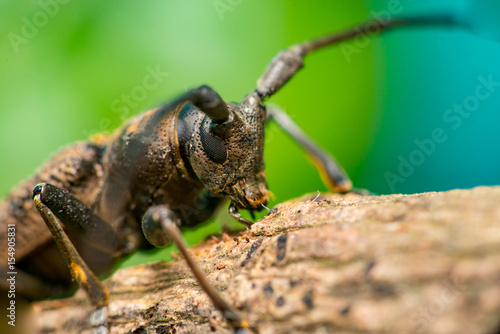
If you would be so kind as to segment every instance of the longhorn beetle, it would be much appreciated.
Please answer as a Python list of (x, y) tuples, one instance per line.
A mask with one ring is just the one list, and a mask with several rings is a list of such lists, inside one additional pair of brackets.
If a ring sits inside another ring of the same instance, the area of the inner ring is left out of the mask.
[[(188, 91), (167, 104), (134, 117), (108, 137), (94, 136), (88, 141), (68, 146), (57, 154), (32, 177), (17, 188), (0, 204), (1, 240), (7, 242), (6, 227), (15, 223), (17, 232), (17, 292), (32, 301), (66, 293), (74, 288), (72, 279), (85, 289), (95, 309), (92, 325), (96, 331), (107, 332), (106, 310), (108, 295), (96, 276), (110, 269), (116, 260), (140, 249), (165, 246), (172, 241), (176, 243), (203, 289), (234, 328), (242, 328), (248, 325), (232, 307), (208, 283), (187, 250), (178, 226), (193, 226), (208, 219), (225, 199), (230, 199), (229, 214), (242, 224), (249, 226), (253, 223), (239, 215), (238, 209), (257, 211), (264, 208), (268, 200), (268, 192), (264, 170), (263, 151), (265, 122), (272, 118), (310, 155), (332, 190), (338, 192), (351, 191), (351, 181), (332, 156), (319, 147), (284, 113), (276, 109), (266, 109), (264, 101), (280, 89), (303, 65), (303, 57), (312, 51), (364, 34), (407, 25), (452, 25), (453, 19), (446, 17), (429, 17), (370, 22), (345, 31), (294, 45), (278, 53), (257, 82), (257, 87), (239, 103), (226, 103), (211, 87), (203, 86)], [(201, 210), (193, 208), (197, 200), (205, 204)], [(1, 279), (1, 288), (7, 290), (6, 279)], [(6, 246), (0, 252), (7, 259)], [(2, 275), (11, 270), (3, 267)]]

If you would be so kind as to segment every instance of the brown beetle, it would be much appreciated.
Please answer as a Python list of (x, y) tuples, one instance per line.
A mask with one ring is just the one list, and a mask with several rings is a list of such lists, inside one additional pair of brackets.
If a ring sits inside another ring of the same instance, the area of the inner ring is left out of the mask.
[[(295, 45), (277, 54), (257, 83), (257, 87), (238, 104), (224, 102), (216, 92), (206, 85), (190, 90), (164, 106), (141, 114), (131, 119), (109, 137), (95, 136), (87, 142), (77, 143), (64, 149), (53, 157), (38, 173), (15, 189), (0, 205), (0, 225), (16, 225), (17, 236), (17, 292), (31, 301), (69, 293), (75, 288), (72, 278), (84, 288), (102, 316), (93, 321), (94, 329), (106, 332), (106, 306), (109, 298), (96, 276), (110, 269), (118, 259), (142, 248), (162, 247), (172, 241), (177, 244), (204, 290), (235, 328), (246, 327), (245, 323), (233, 308), (222, 299), (209, 285), (187, 251), (178, 229), (179, 225), (192, 226), (208, 219), (226, 198), (230, 201), (229, 214), (244, 225), (253, 223), (238, 215), (238, 209), (257, 211), (265, 207), (268, 197), (263, 158), (265, 122), (272, 118), (306, 150), (323, 174), (333, 192), (351, 191), (351, 182), (332, 156), (320, 148), (298, 128), (286, 114), (276, 109), (267, 110), (263, 102), (280, 89), (303, 65), (303, 57), (314, 50), (366, 33), (409, 24), (448, 24), (453, 23), (442, 18), (396, 20), (381, 22), (374, 21), (346, 31)], [(6, 280), (2, 277), (0, 288), (7, 290)], [(0, 234), (0, 240), (7, 240), (7, 234)], [(9, 272), (9, 268), (1, 268), (2, 275)], [(7, 257), (4, 247), (0, 254)], [(43, 224), (40, 214), (48, 227)]]

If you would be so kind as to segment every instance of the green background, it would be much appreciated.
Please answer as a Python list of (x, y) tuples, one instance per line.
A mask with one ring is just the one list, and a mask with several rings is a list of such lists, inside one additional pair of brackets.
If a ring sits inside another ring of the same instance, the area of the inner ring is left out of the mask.
[[(113, 107), (113, 103), (142, 83), (150, 68), (158, 68), (169, 75), (154, 89), (150, 90), (127, 111), (127, 117), (162, 103), (191, 87), (208, 83), (226, 100), (237, 101), (254, 88), (256, 81), (277, 51), (294, 43), (357, 24), (386, 11), (394, 1), (266, 1), (262, 0), (176, 1), (68, 1), (55, 7), (57, 0), (17, 1), (0, 1), (0, 194), (5, 194), (60, 147), (101, 131), (111, 131), (121, 123), (121, 116)], [(397, 1), (402, 15), (450, 13), (461, 23), (474, 29), (411, 28), (399, 30), (319, 51), (307, 57), (305, 68), (270, 101), (283, 107), (306, 132), (335, 156), (351, 177), (356, 187), (368, 189), (376, 193), (411, 193), (500, 184), (500, 158), (498, 154), (500, 139), (500, 87), (454, 130), (443, 118), (447, 110), (475, 93), (479, 76), (500, 81), (500, 49), (496, 14), (500, 11), (493, 1), (407, 1)], [(311, 192), (327, 191), (317, 172), (304, 155), (276, 126), (271, 125), (267, 132), (265, 160), (269, 186), (275, 197), (271, 205)], [(407, 160), (418, 148), (414, 140), (423, 141), (437, 128), (443, 129), (446, 140), (435, 147), (408, 176), (391, 185), (387, 180), (387, 172), (398, 174), (402, 158)], [(225, 224), (231, 220), (223, 212), (219, 221)], [(207, 227), (212, 233), (220, 229), (220, 223)], [(346, 56), (346, 48), (358, 48), (356, 53)], [(37, 24), (29, 31), (29, 24)]]

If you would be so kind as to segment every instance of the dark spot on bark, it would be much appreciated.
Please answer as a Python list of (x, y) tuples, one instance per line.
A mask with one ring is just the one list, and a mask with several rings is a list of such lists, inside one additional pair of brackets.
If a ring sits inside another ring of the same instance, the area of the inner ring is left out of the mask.
[(341, 316), (346, 316), (350, 313), (351, 307), (350, 303), (349, 305), (348, 305), (341, 310), (340, 313)]
[(262, 239), (259, 239), (251, 245), (251, 248), (248, 253), (246, 258), (241, 264), (242, 267), (246, 265), (250, 260), (254, 252), (260, 247), (262, 243)]
[(368, 279), (368, 277), (371, 271), (375, 265), (376, 264), (375, 260), (370, 260), (367, 264), (364, 275), (365, 278)]
[(276, 305), (279, 307), (283, 306), (285, 302), (285, 299), (283, 297), (279, 297), (276, 302)]
[[(26, 212), (24, 209), (24, 203), (33, 199), (29, 197), (24, 200), (25, 201), (15, 198), (11, 199), (9, 202), (11, 209), (10, 207), (13, 216), (16, 217), (22, 217), (26, 216)], [(33, 197), (35, 194), (36, 186), (33, 192)]]
[(406, 213), (404, 213), (393, 217), (393, 221), (401, 221), (406, 217)]
[(396, 294), (395, 290), (393, 285), (386, 283), (376, 283), (371, 285), (371, 286), (373, 293), (382, 297), (393, 296), (397, 295)]
[(141, 325), (141, 326), (137, 328), (131, 332), (129, 333), (134, 334), (142, 334), (147, 333), (147, 330), (146, 330), (144, 325)]
[(283, 260), (285, 258), (286, 254), (286, 247), (288, 234), (284, 234), (279, 237), (277, 241), (277, 260), (278, 262)]
[(57, 175), (53, 174), (52, 174), (49, 176), (50, 180), (55, 181), (55, 183), (64, 184), (64, 183)]
[(271, 285), (271, 282), (269, 282), (264, 286), (263, 291), (266, 296), (271, 297), (273, 295), (274, 291)]
[(176, 330), (174, 326), (173, 328), (173, 325), (170, 326), (162, 325), (156, 328), (156, 334), (167, 334), (176, 333)]
[(313, 292), (314, 291), (310, 290), (303, 296), (302, 300), (305, 305), (306, 305), (307, 309), (308, 309), (310, 310), (314, 308), (313, 301)]
[(298, 282), (293, 280), (290, 280), (289, 284), (291, 288), (295, 287), (296, 286)]
[(143, 315), (144, 319), (151, 319), (154, 315), (156, 312), (158, 304), (155, 305), (149, 308), (145, 311)]

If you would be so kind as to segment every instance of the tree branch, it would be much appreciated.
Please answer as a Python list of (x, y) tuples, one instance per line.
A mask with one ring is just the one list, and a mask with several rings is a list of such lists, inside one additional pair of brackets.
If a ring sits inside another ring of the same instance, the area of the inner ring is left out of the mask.
[[(312, 332), (373, 333), (498, 333), (500, 325), (500, 187), (480, 187), (475, 189), (413, 195), (367, 196), (325, 194), (313, 201), (314, 195), (279, 205), (266, 217), (235, 238), (226, 235), (206, 241), (192, 251), (210, 281), (241, 313), (258, 333), (308, 333)], [(162, 262), (120, 270), (104, 283), (110, 292), (109, 319), (112, 333), (232, 333), (225, 321), (210, 303), (181, 258), (169, 263)], [(68, 299), (35, 303), (44, 332), (80, 332), (90, 309), (84, 293), (80, 292)]]

